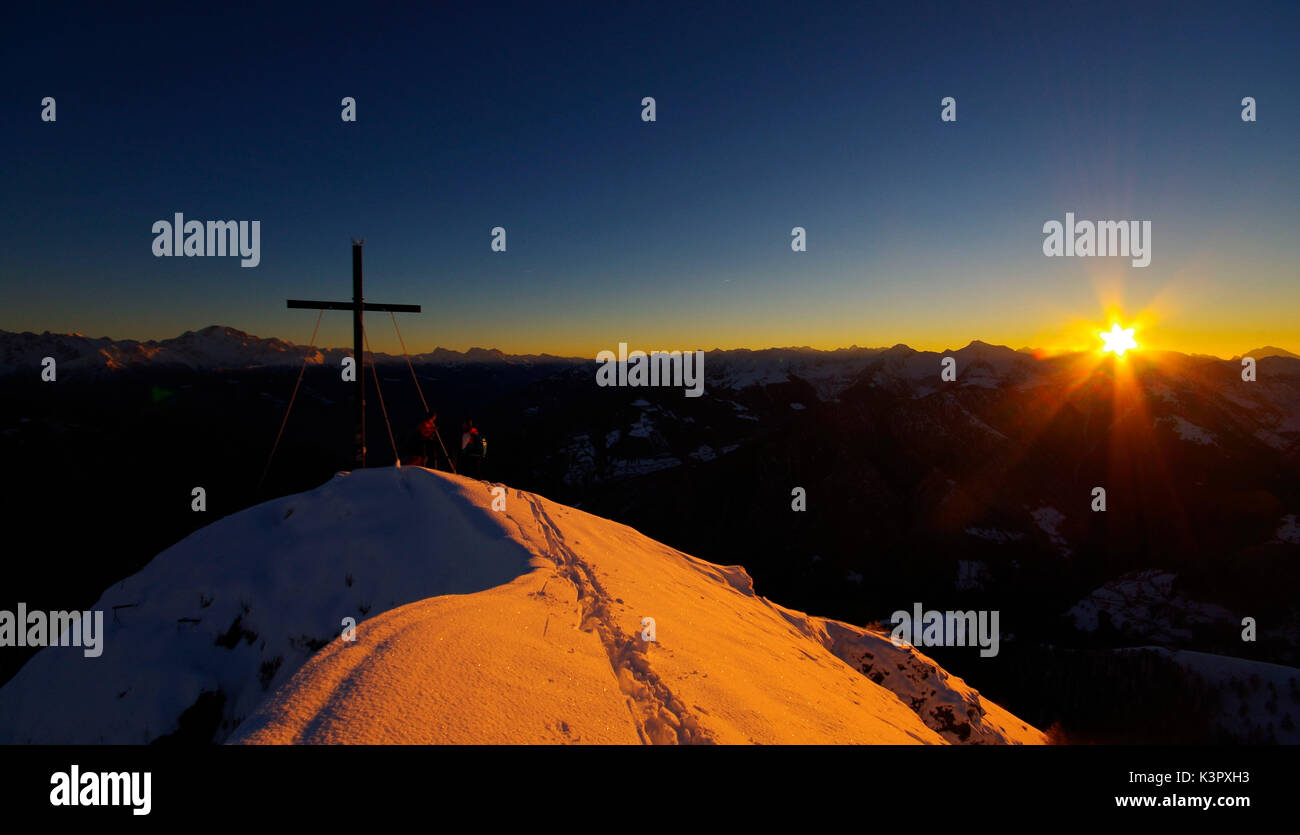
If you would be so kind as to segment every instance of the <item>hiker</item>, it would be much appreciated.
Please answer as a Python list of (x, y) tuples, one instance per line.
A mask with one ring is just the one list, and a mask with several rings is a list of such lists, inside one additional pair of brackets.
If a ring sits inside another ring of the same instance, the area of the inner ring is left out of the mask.
[[(431, 410), (426, 417), (416, 427), (412, 450), (413, 456), (408, 463), (415, 466), (422, 466), (432, 469), (438, 469), (438, 452), (442, 445), (437, 426), (437, 410)], [(450, 469), (451, 463), (444, 449), (443, 455)]]
[(486, 453), (486, 441), (470, 419), (462, 422), (462, 430), (460, 456), (461, 460), (460, 472), (477, 478), (481, 477), (482, 462)]

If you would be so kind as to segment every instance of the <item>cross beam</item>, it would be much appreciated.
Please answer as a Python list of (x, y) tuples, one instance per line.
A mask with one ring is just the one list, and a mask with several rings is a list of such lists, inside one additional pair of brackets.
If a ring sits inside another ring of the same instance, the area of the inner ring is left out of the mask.
[(354, 356), (357, 364), (353, 390), (355, 435), (354, 442), (354, 467), (363, 469), (366, 465), (364, 373), (363, 348), (364, 340), (362, 311), (421, 312), (421, 305), (368, 303), (363, 301), (362, 272), (362, 246), (365, 242), (357, 243), (354, 239), (352, 248), (353, 276), (353, 298), (351, 302), (287, 299), (287, 307), (294, 309), (349, 310), (353, 312)]
[[(287, 303), (287, 308), (297, 308), (335, 310), (356, 310), (356, 305), (351, 302), (341, 302), (289, 299)], [(362, 306), (362, 310), (373, 311), (416, 312), (421, 312), (421, 305), (393, 304), (386, 304), (365, 302)]]

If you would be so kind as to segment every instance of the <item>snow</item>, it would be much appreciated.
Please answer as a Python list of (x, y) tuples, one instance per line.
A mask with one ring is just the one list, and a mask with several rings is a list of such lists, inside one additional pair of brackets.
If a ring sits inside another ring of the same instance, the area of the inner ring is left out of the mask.
[[(92, 338), (80, 334), (22, 333), (0, 332), (0, 375), (37, 367), (44, 356), (52, 356), (58, 361), (60, 369), (105, 372), (143, 365), (212, 369), (235, 369), (265, 367), (295, 367), (304, 363), (335, 366), (352, 353), (350, 348), (317, 348), (293, 344), (277, 338), (261, 338), (231, 327), (214, 325), (159, 341), (115, 340), (108, 337)], [(538, 362), (582, 363), (586, 360), (541, 355), (506, 355), (495, 349), (471, 348), (463, 353), (436, 347), (434, 351), (410, 356), (411, 363), (432, 363), (448, 365), (489, 362), (527, 365)], [(376, 352), (374, 359), (380, 365), (399, 361), (400, 357)], [(402, 376), (384, 379), (402, 380)]]
[(1172, 389), (1164, 383), (1157, 380), (1152, 380), (1147, 383), (1147, 390), (1152, 397), (1168, 403), (1176, 403), (1178, 398)]
[(1277, 540), (1283, 543), (1294, 544), (1300, 544), (1300, 522), (1297, 521), (1297, 514), (1288, 514), (1282, 518), (1281, 524), (1277, 530), (1276, 535)]
[(1155, 568), (1131, 573), (1106, 583), (1073, 606), (1067, 613), (1079, 630), (1096, 631), (1101, 624), (1101, 613), (1105, 612), (1110, 623), (1114, 628), (1135, 633), (1148, 640), (1167, 642), (1192, 639), (1195, 626), (1235, 621), (1234, 615), (1221, 605), (1191, 600), (1176, 589), (1177, 574)]
[(593, 478), (596, 472), (595, 457), (595, 448), (587, 434), (574, 435), (562, 453), (568, 460), (569, 466), (562, 479), (566, 485), (572, 485), (585, 483)]
[(706, 366), (711, 390), (726, 390), (739, 391), (749, 388), (784, 384), (797, 377), (811, 386), (819, 402), (835, 402), (844, 391), (856, 382), (866, 366), (882, 354), (882, 349), (850, 347), (829, 351), (806, 348), (773, 348), (754, 351), (747, 350), (715, 351), (706, 355)]
[(1003, 440), (1007, 440), (1007, 436), (988, 425), (955, 400), (949, 400), (969, 421), (972, 425), (981, 430), (991, 434), (996, 437)]
[(1001, 388), (1002, 381), (997, 372), (991, 367), (981, 363), (970, 368), (960, 379), (960, 385), (994, 389)]
[(721, 389), (729, 389), (737, 391), (754, 386), (762, 386), (785, 383), (789, 381), (790, 372), (787, 368), (779, 365), (756, 365), (741, 369), (727, 369), (721, 373), (712, 375), (714, 386)]
[(972, 590), (984, 588), (991, 576), (987, 563), (983, 561), (973, 560), (957, 560), (957, 575), (954, 586), (958, 590)]
[(1179, 416), (1172, 416), (1168, 418), (1162, 418), (1161, 421), (1173, 422), (1176, 434), (1183, 440), (1202, 445), (1211, 445), (1216, 441), (1213, 434)]
[(744, 350), (711, 352), (705, 356), (710, 389), (725, 389), (739, 391), (748, 388), (784, 384), (796, 376), (811, 385), (819, 401), (826, 402), (833, 401), (855, 381), (866, 365), (879, 353), (878, 349), (849, 348), (832, 351), (819, 351), (806, 348), (786, 348), (755, 351)]
[(963, 530), (968, 534), (992, 542), (1003, 544), (1023, 539), (1024, 534), (993, 528), (986, 528), (968, 527)]
[(1276, 450), (1286, 450), (1290, 444), (1287, 440), (1276, 433), (1265, 429), (1259, 429), (1254, 433), (1254, 437)]
[(682, 460), (670, 454), (665, 454), (654, 457), (626, 459), (612, 458), (608, 459), (603, 473), (603, 478), (610, 479), (630, 478), (644, 475), (682, 465)]
[(1070, 551), (1066, 547), (1066, 539), (1060, 534), (1059, 527), (1066, 517), (1059, 510), (1050, 506), (1043, 506), (1031, 512), (1031, 516), (1037, 524), (1049, 537), (1050, 541), (1064, 553), (1068, 555)]
[[(338, 476), (312, 492), (264, 503), (201, 529), (163, 553), (135, 575), (108, 589), (92, 609), (104, 610), (107, 635), (102, 657), (81, 664), (59, 650), (39, 652), (0, 693), (0, 743), (24, 741), (141, 744), (174, 729), (177, 717), (205, 691), (221, 690), (226, 695), (226, 715), (235, 721), (251, 712), (269, 692), (258, 681), (263, 664), (278, 665), (277, 685), (304, 662), (313, 649), (339, 636), (343, 617), (358, 619), (433, 595), (467, 593), (502, 584), (528, 568), (518, 549), (483, 538), (481, 513), (466, 500), (431, 503), (437, 482), (397, 476), (406, 470), (388, 471), (390, 484), (378, 483), (385, 470)], [(472, 551), (475, 559), (456, 562), (435, 559), (435, 548)], [(49, 710), (52, 693), (59, 693), (65, 710)], [(114, 614), (113, 606), (135, 604)], [(231, 647), (217, 645), (224, 635)]]
[(628, 431), (628, 437), (643, 438), (648, 439), (653, 436), (655, 429), (654, 423), (648, 414), (643, 413), (631, 427)]
[(45, 355), (56, 357), (61, 368), (115, 370), (142, 363), (183, 366), (193, 368), (240, 368), (264, 366), (295, 366), (305, 361), (315, 364), (342, 357), (341, 350), (324, 351), (291, 344), (278, 339), (261, 339), (236, 329), (214, 325), (198, 331), (189, 331), (177, 337), (160, 341), (113, 340), (107, 337), (91, 338), (78, 334), (0, 333), (0, 374), (37, 363)]
[[(94, 609), (137, 603), (106, 624), (105, 652), (98, 660), (52, 648), (38, 653), (0, 692), (0, 743), (144, 743), (176, 729), (178, 717), (206, 691), (226, 696), (216, 740), (252, 743), (479, 743), (558, 742), (609, 743), (1039, 743), (1043, 736), (910, 647), (893, 647), (886, 630), (853, 626), (785, 609), (755, 594), (743, 567), (713, 565), (660, 544), (624, 526), (512, 488), (504, 511), (492, 511), (491, 484), (406, 466), (342, 474), (313, 491), (271, 501), (218, 521), (163, 552), (140, 572), (106, 591)], [(345, 617), (357, 619), (355, 643), (339, 637)], [(655, 642), (641, 640), (647, 617), (656, 621)]]
[(1297, 681), (1300, 677), (1300, 669), (1265, 662), (1186, 650), (1171, 650), (1159, 647), (1139, 647), (1120, 652), (1155, 652), (1169, 658), (1216, 690), (1221, 701), (1218, 717), (1219, 723), (1240, 739), (1262, 738), (1270, 743), (1289, 745), (1300, 744), (1300, 712), (1295, 706), (1300, 699)]
[(716, 459), (719, 455), (708, 445), (702, 445), (693, 452), (689, 454), (689, 457), (700, 462), (707, 462)]

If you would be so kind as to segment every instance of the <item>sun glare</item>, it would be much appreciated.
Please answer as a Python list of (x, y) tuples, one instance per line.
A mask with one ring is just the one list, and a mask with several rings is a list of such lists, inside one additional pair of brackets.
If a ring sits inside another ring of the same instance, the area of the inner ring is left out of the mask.
[(1102, 353), (1112, 352), (1121, 357), (1129, 350), (1137, 348), (1137, 344), (1134, 338), (1134, 328), (1121, 329), (1118, 323), (1113, 323), (1110, 332), (1099, 332), (1099, 336), (1103, 341)]

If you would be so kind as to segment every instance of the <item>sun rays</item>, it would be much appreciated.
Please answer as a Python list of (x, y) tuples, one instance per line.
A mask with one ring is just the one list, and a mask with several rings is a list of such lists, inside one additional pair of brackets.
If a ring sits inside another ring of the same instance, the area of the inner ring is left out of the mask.
[(1112, 323), (1110, 332), (1102, 331), (1097, 334), (1103, 341), (1102, 353), (1111, 352), (1122, 358), (1127, 351), (1137, 348), (1137, 343), (1134, 337), (1134, 327), (1121, 329), (1119, 323)]

